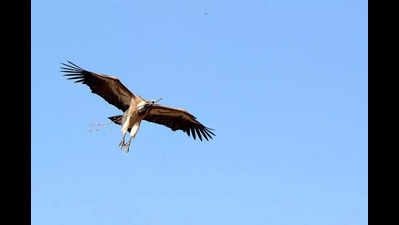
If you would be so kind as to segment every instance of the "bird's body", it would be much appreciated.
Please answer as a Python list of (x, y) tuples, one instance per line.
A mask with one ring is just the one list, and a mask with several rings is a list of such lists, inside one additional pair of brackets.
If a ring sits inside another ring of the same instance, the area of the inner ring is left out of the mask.
[[(124, 138), (124, 136), (129, 130), (130, 134), (129, 144), (130, 146), (131, 139), (135, 137), (139, 129), (141, 122), (147, 113), (149, 108), (146, 105), (146, 101), (140, 97), (139, 96), (135, 96), (131, 98), (131, 100), (130, 107), (125, 112), (122, 117), (122, 121), (121, 124), (122, 128), (121, 130)], [(123, 138), (121, 143), (121, 148), (123, 145)]]
[[(88, 85), (93, 93), (98, 94), (108, 102), (123, 111), (123, 115), (108, 117), (111, 121), (122, 126), (121, 130), (123, 135), (120, 145), (121, 149), (125, 148), (127, 153), (131, 142), (136, 136), (141, 124), (142, 120), (144, 120), (164, 125), (170, 128), (174, 131), (178, 130), (182, 130), (190, 136), (190, 132), (195, 140), (197, 135), (201, 142), (203, 136), (207, 141), (215, 134), (208, 128), (197, 121), (196, 118), (185, 110), (168, 107), (156, 104), (160, 99), (156, 101), (148, 101), (141, 97), (130, 92), (116, 77), (101, 75), (85, 70), (69, 61), (69, 64), (62, 64), (66, 67), (61, 67), (62, 71), (66, 73), (65, 76), (69, 76), (69, 79), (76, 79), (76, 82), (81, 82)], [(128, 143), (124, 142), (127, 132), (131, 133)]]

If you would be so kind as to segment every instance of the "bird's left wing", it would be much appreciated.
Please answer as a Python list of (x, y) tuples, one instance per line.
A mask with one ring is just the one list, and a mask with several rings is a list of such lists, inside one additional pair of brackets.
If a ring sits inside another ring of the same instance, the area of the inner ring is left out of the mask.
[(206, 127), (196, 120), (195, 116), (192, 115), (186, 111), (182, 109), (178, 109), (155, 104), (151, 108), (147, 114), (143, 119), (152, 122), (157, 123), (168, 127), (172, 129), (173, 131), (180, 130), (184, 131), (188, 136), (192, 135), (195, 140), (197, 135), (202, 142), (202, 136), (207, 140), (212, 139), (212, 135), (215, 136), (215, 135), (212, 131), (213, 129)]
[(100, 96), (108, 102), (123, 111), (125, 111), (129, 108), (131, 99), (135, 95), (127, 89), (119, 80), (118, 78), (109, 76), (102, 75), (82, 69), (82, 68), (69, 61), (68, 62), (69, 64), (62, 63), (61, 72), (64, 72), (68, 79), (76, 79), (75, 83), (82, 83), (88, 85), (92, 92)]

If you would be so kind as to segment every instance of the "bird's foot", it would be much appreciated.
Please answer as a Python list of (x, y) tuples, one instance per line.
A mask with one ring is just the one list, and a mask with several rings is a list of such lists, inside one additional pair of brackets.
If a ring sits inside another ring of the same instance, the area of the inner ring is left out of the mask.
[(126, 153), (130, 152), (129, 151), (130, 143), (126, 143), (122, 142), (119, 144), (121, 152), (123, 149), (125, 152)]
[(131, 142), (131, 138), (125, 146), (125, 153), (127, 154), (129, 151), (130, 146)]
[(130, 143), (126, 143), (122, 140), (119, 145), (121, 151), (121, 153), (124, 148), (126, 153), (127, 153), (129, 149)]
[(125, 153), (127, 154), (129, 152), (130, 144), (126, 144), (125, 147)]
[(119, 146), (121, 149), (122, 151), (122, 148), (126, 145), (123, 139), (122, 139), (119, 145)]

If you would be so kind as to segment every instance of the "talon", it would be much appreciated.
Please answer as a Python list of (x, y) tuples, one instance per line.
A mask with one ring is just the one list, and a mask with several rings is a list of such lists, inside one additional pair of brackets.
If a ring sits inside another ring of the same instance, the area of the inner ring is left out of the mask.
[(124, 140), (122, 140), (119, 145), (120, 147), (121, 148), (127, 145), (126, 144), (124, 141)]
[(122, 152), (122, 148), (127, 145), (126, 144), (125, 142), (124, 142), (126, 134), (127, 133), (125, 133), (122, 138), (121, 142), (120, 142), (119, 146), (121, 149)]
[(121, 153), (126, 146), (126, 144), (125, 143), (121, 143), (120, 145), (120, 149)]
[(125, 146), (125, 153), (127, 154), (129, 152), (130, 144), (131, 143), (127, 143)]
[(130, 145), (133, 138), (134, 137), (130, 137), (129, 141), (127, 142), (125, 146), (125, 149), (126, 155), (129, 151)]

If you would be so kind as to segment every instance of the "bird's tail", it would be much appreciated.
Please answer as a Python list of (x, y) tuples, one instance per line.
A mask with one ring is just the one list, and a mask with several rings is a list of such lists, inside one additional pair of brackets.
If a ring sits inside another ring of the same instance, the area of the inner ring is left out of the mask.
[(122, 123), (122, 117), (124, 116), (121, 115), (117, 115), (119, 116), (115, 116), (107, 117), (116, 124), (121, 125)]

